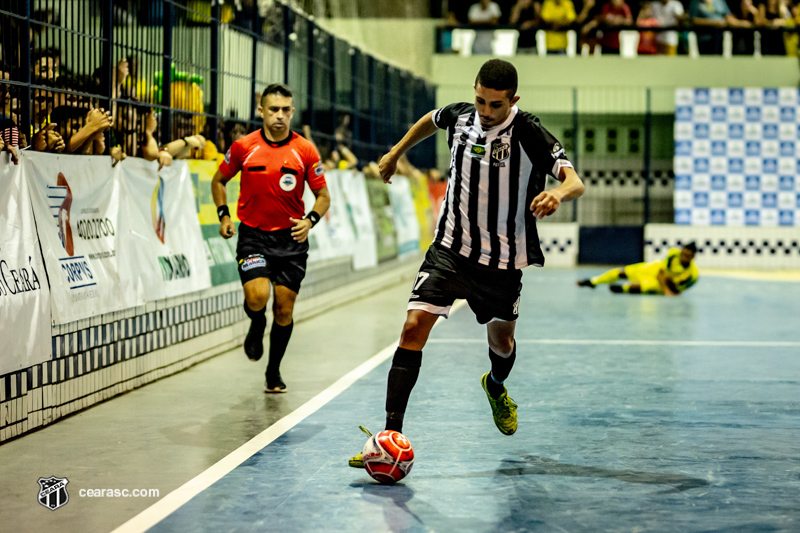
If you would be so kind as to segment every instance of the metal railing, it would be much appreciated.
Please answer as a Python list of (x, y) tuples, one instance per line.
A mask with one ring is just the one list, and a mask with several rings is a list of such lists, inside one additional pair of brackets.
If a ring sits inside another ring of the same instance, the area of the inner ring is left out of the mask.
[[(163, 143), (190, 134), (201, 134), (218, 145), (229, 144), (239, 133), (260, 127), (257, 111), (260, 93), (268, 83), (282, 82), (293, 88), (296, 111), (293, 128), (308, 125), (321, 149), (345, 142), (362, 161), (375, 160), (397, 142), (416, 118), (435, 107), (435, 87), (429, 82), (377, 59), (321, 28), (313, 19), (281, 2), (259, 11), (259, 2), (224, 3), (208, 0), (4, 0), (0, 10), (0, 109), (28, 139), (46, 124), (53, 109), (77, 100), (115, 111), (116, 122), (134, 121), (125, 128), (142, 130), (147, 110), (158, 112), (158, 140)], [(424, 148), (410, 154), (415, 165), (426, 169), (435, 165), (435, 142), (427, 141)], [(122, 85), (115, 82), (127, 68), (127, 77)]]

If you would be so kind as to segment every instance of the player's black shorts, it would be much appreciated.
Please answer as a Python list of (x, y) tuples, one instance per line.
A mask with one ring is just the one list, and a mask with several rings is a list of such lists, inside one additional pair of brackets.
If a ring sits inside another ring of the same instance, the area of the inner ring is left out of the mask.
[(519, 269), (505, 270), (493, 269), (472, 263), (465, 257), (443, 247), (432, 245), (428, 250), (424, 261), (415, 280), (408, 306), (409, 310), (418, 309), (447, 317), (455, 299), (465, 299), (475, 314), (479, 323), (484, 324), (496, 319), (507, 321), (515, 321), (518, 317), (518, 310), (522, 285), (521, 281), (522, 273)]
[(269, 278), (274, 284), (284, 286), (295, 292), (299, 292), (301, 283), (305, 276), (308, 253), (308, 241), (301, 243), (294, 240), (291, 235), (291, 228), (268, 232), (240, 223), (238, 229), (237, 259), (239, 276), (243, 284), (257, 278)]

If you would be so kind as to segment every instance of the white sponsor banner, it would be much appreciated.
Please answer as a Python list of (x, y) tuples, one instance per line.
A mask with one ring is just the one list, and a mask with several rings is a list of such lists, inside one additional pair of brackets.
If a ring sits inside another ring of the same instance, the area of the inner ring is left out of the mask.
[(120, 192), (110, 158), (102, 156), (83, 156), (34, 153), (25, 155), (20, 163), (28, 186), (51, 289), (51, 308), (53, 324), (62, 324), (105, 313), (133, 307), (145, 303), (135, 282), (120, 279), (118, 239)]
[[(308, 238), (309, 249), (308, 254), (308, 262), (311, 263), (333, 257), (335, 254), (330, 238), (327, 217), (324, 217), (309, 231)], [(311, 211), (316, 200), (316, 198), (307, 186), (303, 194), (304, 205), (306, 213)]]
[(398, 247), (398, 257), (402, 257), (416, 253), (419, 249), (420, 228), (409, 180), (404, 176), (396, 175), (391, 178), (392, 183), (388, 188), (391, 205), (394, 215), (395, 229), (397, 233)]
[(121, 269), (122, 279), (133, 280), (141, 286), (145, 300), (150, 301), (206, 289), (211, 286), (210, 272), (201, 230), (195, 207), (195, 200), (191, 176), (186, 161), (177, 161), (159, 171), (157, 163), (137, 158), (129, 158), (118, 165), (121, 195), (119, 232), (120, 254), (124, 259)]
[(0, 362), (0, 375), (26, 368), (49, 359), (51, 354), (50, 295), (29, 198), (29, 192), (23, 181), (22, 166), (12, 164), (8, 153), (0, 153), (0, 328), (3, 332)]
[(327, 186), (331, 196), (331, 206), (326, 216), (327, 228), (334, 255), (339, 256), (348, 255), (353, 257), (356, 247), (356, 235), (357, 229), (352, 214), (352, 209), (341, 183), (343, 179), (351, 179), (355, 171), (345, 170), (334, 170), (326, 172), (326, 178)]
[(353, 258), (353, 268), (357, 270), (376, 266), (378, 262), (377, 257), (376, 231), (364, 175), (357, 172), (340, 172), (339, 177), (339, 183), (342, 194), (347, 202), (348, 216), (352, 221), (355, 234), (355, 246)]

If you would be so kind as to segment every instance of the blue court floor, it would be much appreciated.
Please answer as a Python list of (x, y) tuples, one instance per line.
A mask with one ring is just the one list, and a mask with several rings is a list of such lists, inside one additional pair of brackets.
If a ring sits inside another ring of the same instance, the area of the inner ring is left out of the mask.
[[(510, 437), (498, 433), (478, 378), (489, 368), (484, 329), (465, 306), (435, 328), (423, 356), (423, 367), (406, 416), (405, 433), (415, 447), (416, 461), (411, 474), (397, 486), (379, 486), (361, 470), (348, 468), (347, 458), (360, 450), (365, 440), (357, 425), (381, 430), (388, 359), (150, 528), (152, 532), (378, 531), (496, 532), (531, 531), (800, 531), (800, 284), (703, 276), (695, 287), (679, 298), (611, 294), (605, 287), (577, 289), (573, 281), (600, 270), (527, 270), (517, 336), (518, 360), (506, 385), (519, 407), (519, 431)], [(358, 324), (348, 324), (342, 334), (359, 337)]]

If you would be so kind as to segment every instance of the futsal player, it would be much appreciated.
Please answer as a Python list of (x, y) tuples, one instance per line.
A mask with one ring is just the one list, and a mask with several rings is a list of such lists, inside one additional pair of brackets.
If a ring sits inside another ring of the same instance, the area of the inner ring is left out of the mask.
[[(598, 284), (612, 284), (609, 288), (612, 292), (619, 293), (642, 294), (657, 294), (671, 296), (677, 296), (695, 284), (699, 276), (699, 272), (693, 260), (697, 251), (696, 245), (692, 242), (680, 248), (671, 248), (668, 252), (667, 257), (661, 261), (637, 263), (620, 268), (613, 269), (592, 278), (576, 281), (577, 286), (594, 288)], [(621, 279), (628, 282), (621, 284), (614, 284)]]
[[(265, 374), (265, 391), (272, 393), (287, 392), (280, 373), (280, 364), (286, 350), (293, 328), (293, 309), (306, 269), (309, 231), (329, 209), (330, 198), (318, 152), (311, 143), (289, 129), (294, 110), (291, 90), (283, 84), (271, 84), (264, 90), (258, 111), (263, 120), (263, 127), (233, 143), (212, 180), (212, 193), (220, 221), (219, 235), (227, 239), (237, 233), (229, 214), (225, 184), (240, 171), (241, 179), (237, 210), (240, 219), (237, 252), (238, 270), (245, 296), (244, 310), (251, 322), (244, 344), (244, 350), (249, 360), (258, 361), (263, 355), (263, 337), (267, 326), (266, 309), (272, 284), (274, 288), (272, 309), (274, 321), (270, 333), (269, 356)], [(307, 183), (316, 198), (312, 209), (306, 216), (302, 194)]]
[[(517, 430), (517, 408), (504, 385), (516, 359), (515, 326), (520, 302), (522, 269), (530, 265), (541, 266), (545, 263), (536, 228), (536, 220), (555, 213), (562, 201), (574, 199), (582, 194), (584, 186), (559, 143), (541, 124), (538, 118), (518, 108), (516, 67), (506, 61), (494, 59), (483, 64), (474, 83), (474, 103), (456, 103), (428, 113), (419, 120), (379, 163), (380, 173), (384, 181), (390, 183), (400, 157), (409, 149), (441, 128), (447, 131), (451, 162), (446, 192), (440, 211), (434, 238), (414, 283), (407, 308), (407, 316), (388, 377), (385, 429), (402, 432), (407, 403), (420, 371), (423, 350), (432, 327), (440, 316), (447, 318), (455, 299), (466, 299), (478, 322), (487, 326), (490, 370), (479, 379), (491, 406), (495, 424), (502, 434), (511, 435)], [(554, 189), (544, 190), (547, 174), (557, 177), (562, 183)], [(363, 467), (363, 457), (359, 454), (350, 459), (350, 466)]]

